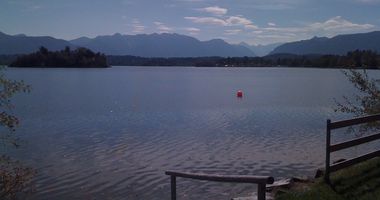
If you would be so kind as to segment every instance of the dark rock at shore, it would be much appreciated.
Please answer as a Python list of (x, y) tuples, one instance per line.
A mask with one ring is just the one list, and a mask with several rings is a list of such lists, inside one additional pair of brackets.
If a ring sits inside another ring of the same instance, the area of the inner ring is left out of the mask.
[(315, 173), (314, 179), (315, 178), (319, 178), (323, 176), (324, 174), (324, 170), (322, 169), (317, 169)]

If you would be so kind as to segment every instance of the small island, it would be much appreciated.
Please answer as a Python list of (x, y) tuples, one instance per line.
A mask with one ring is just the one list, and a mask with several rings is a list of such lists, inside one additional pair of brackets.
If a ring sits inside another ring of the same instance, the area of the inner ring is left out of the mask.
[(74, 50), (71, 50), (70, 47), (66, 47), (64, 50), (58, 51), (49, 51), (46, 47), (40, 46), (39, 51), (26, 55), (18, 56), (16, 60), (12, 62), (9, 66), (12, 67), (35, 67), (58, 68), (102, 68), (109, 67), (106, 56), (100, 53), (95, 53), (88, 49), (84, 48), (78, 48)]

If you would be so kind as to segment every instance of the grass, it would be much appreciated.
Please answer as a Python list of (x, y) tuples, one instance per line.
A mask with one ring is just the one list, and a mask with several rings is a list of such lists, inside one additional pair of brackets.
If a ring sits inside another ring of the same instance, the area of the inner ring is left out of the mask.
[(295, 187), (289, 190), (282, 190), (276, 194), (276, 200), (305, 200), (303, 199), (312, 200), (380, 200), (380, 158), (375, 158), (370, 160), (353, 166), (336, 172), (331, 175), (331, 186), (323, 182), (322, 178), (318, 179), (314, 182), (302, 187)]

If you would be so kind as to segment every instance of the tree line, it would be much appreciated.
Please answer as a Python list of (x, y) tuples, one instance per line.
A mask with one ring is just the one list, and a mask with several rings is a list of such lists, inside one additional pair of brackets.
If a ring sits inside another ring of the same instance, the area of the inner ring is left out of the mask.
[(105, 54), (95, 53), (88, 49), (84, 48), (78, 48), (74, 50), (71, 50), (70, 47), (66, 47), (64, 50), (58, 51), (50, 51), (46, 48), (42, 46), (37, 52), (26, 55), (18, 56), (14, 61), (10, 63), (9, 67), (108, 67), (107, 60)]
[(96, 53), (84, 48), (79, 48), (73, 51), (67, 47), (63, 51), (51, 52), (41, 47), (38, 52), (24, 56), (4, 55), (0, 57), (0, 64), (14, 66), (26, 67), (41, 66), (66, 67), (103, 67), (108, 65), (119, 66), (185, 66), (208, 67), (271, 67), (275, 66), (294, 67), (334, 68), (375, 69), (380, 68), (380, 54), (374, 51), (368, 50), (357, 50), (349, 52), (345, 55), (305, 55), (283, 54), (278, 54), (261, 57), (198, 57), (154, 58), (131, 56), (115, 56), (111, 55), (105, 56), (104, 54)]
[(380, 68), (380, 55), (373, 51), (369, 50), (354, 50), (356, 51), (349, 52), (345, 55), (304, 55), (282, 54), (270, 55), (262, 57), (229, 57), (225, 58), (221, 57), (208, 57), (186, 58), (148, 58), (132, 56), (107, 56), (108, 60), (111, 65), (128, 66), (187, 66), (210, 67), (271, 67), (275, 66), (298, 67), (308, 67), (331, 68), (352, 68), (375, 69)]

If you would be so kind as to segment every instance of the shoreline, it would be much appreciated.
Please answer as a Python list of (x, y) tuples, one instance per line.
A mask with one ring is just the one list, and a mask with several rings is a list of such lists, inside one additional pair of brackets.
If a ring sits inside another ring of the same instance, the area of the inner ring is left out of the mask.
[(380, 68), (361, 68), (339, 67), (318, 67), (296, 66), (182, 66), (160, 65), (109, 65), (105, 67), (48, 67), (44, 66), (22, 67), (18, 66), (0, 65), (1, 67), (12, 68), (26, 68), (47, 69), (87, 69), (85, 68), (94, 69), (108, 69), (114, 67), (139, 67), (143, 68), (146, 67), (150, 67), (155, 68), (155, 67), (176, 68), (224, 68), (228, 69), (241, 68), (269, 68), (284, 69), (288, 68), (297, 69), (297, 68), (302, 69), (332, 69), (353, 70), (380, 70)]

